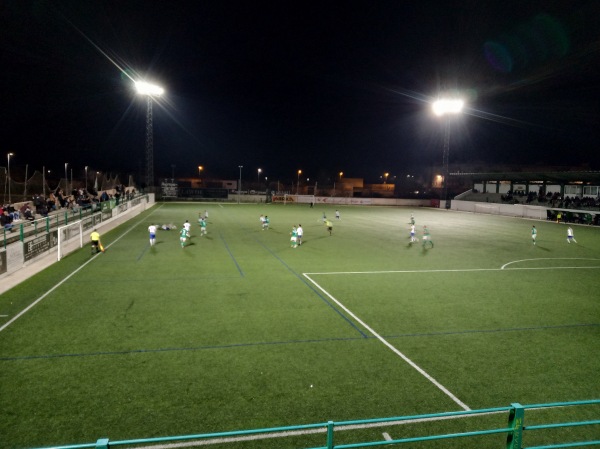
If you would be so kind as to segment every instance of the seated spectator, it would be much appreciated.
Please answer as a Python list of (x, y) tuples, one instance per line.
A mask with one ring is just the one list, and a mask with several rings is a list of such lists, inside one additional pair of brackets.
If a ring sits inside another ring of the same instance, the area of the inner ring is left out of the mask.
[(49, 211), (55, 211), (59, 207), (57, 203), (57, 200), (54, 194), (52, 193), (50, 193), (47, 200), (47, 206)]
[(35, 217), (29, 205), (24, 205), (21, 211), (23, 215), (23, 218), (29, 221), (34, 221), (35, 219)]
[(0, 224), (5, 230), (10, 231), (11, 231), (13, 227), (13, 223), (12, 215), (11, 217), (5, 209), (0, 217)]
[(20, 219), (20, 215), (18, 210), (17, 210), (13, 207), (14, 206), (9, 204), (2, 209), (7, 211), (9, 216), (14, 220), (18, 220)]

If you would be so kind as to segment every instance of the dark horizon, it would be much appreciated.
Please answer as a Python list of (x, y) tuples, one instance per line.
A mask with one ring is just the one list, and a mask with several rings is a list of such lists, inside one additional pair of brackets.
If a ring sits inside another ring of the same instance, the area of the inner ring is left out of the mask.
[(89, 2), (59, 1), (8, 1), (1, 10), (2, 37), (2, 121), (5, 153), (12, 152), (11, 173), (47, 167), (55, 173), (63, 173), (65, 163), (82, 174), (84, 165), (95, 171), (135, 175), (139, 182), (145, 175), (146, 102), (134, 93), (132, 79), (142, 78), (162, 85), (167, 93), (153, 105), (155, 178), (194, 176), (201, 164), (207, 177), (238, 179), (238, 165), (244, 165), (243, 178), (250, 181), (260, 167), (268, 178), (294, 181), (298, 168), (309, 178), (335, 177), (338, 172), (374, 183), (383, 173), (402, 174), (442, 165), (443, 123), (432, 115), (430, 102), (443, 93), (458, 93), (467, 100), (467, 110), (452, 123), (449, 164), (573, 166), (599, 170), (599, 55), (600, 5), (596, 2), (493, 1), (482, 4), (470, 1), (380, 2), (308, 3), (296, 4), (229, 2), (214, 4), (180, 1), (169, 4), (155, 2), (102, 0)]

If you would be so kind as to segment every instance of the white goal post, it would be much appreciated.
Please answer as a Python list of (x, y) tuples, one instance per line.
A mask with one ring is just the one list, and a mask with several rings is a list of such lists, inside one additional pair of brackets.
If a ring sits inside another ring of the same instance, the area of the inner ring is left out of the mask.
[(311, 203), (315, 204), (316, 200), (314, 195), (299, 195), (285, 194), (284, 199), (284, 205), (290, 203), (292, 204), (296, 203), (300, 203), (307, 204)]
[(492, 214), (496, 215), (500, 213), (500, 205), (496, 204), (484, 204), (476, 203), (475, 206), (474, 212), (476, 213), (487, 214)]
[(58, 240), (57, 244), (58, 248), (58, 261), (67, 254), (83, 247), (83, 220), (80, 220), (58, 228)]

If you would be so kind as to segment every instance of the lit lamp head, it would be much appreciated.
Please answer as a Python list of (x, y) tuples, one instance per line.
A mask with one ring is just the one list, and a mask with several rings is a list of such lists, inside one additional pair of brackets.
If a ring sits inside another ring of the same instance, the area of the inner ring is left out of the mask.
[(164, 93), (164, 89), (162, 87), (145, 82), (141, 81), (137, 81), (134, 83), (138, 93), (143, 95), (154, 96), (160, 96)]
[(432, 105), (432, 110), (436, 116), (441, 116), (455, 114), (459, 114), (462, 110), (464, 106), (464, 101), (460, 99), (441, 99), (436, 101)]

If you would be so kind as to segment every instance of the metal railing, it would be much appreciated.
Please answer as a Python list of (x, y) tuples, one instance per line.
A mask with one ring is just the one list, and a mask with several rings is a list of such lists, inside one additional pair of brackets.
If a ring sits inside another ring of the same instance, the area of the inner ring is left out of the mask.
[[(2, 247), (6, 248), (7, 245), (18, 241), (24, 242), (27, 238), (36, 237), (42, 233), (46, 233), (65, 225), (83, 219), (101, 211), (108, 211), (120, 204), (128, 203), (126, 199), (118, 203), (115, 199), (87, 206), (80, 206), (76, 210), (70, 209), (62, 209), (49, 213), (48, 216), (32, 221), (22, 221), (14, 225), (12, 230), (2, 229)], [(133, 199), (140, 197), (144, 195), (139, 195)]]
[[(55, 449), (81, 449), (86, 448), (107, 449), (118, 446), (148, 445), (171, 442), (197, 440), (199, 445), (209, 439), (222, 444), (236, 437), (238, 442), (249, 436), (263, 435), (268, 438), (281, 433), (326, 433), (326, 444), (313, 449), (349, 449), (419, 442), (500, 434), (506, 434), (506, 449), (522, 449), (524, 431), (600, 425), (600, 418), (586, 421), (557, 422), (525, 426), (525, 410), (532, 409), (557, 408), (590, 405), (600, 405), (600, 400), (587, 400), (585, 401), (565, 402), (525, 405), (515, 403), (507, 407), (409, 416), (337, 422), (331, 421), (313, 424), (282, 427), (179, 436), (112, 441), (107, 438), (102, 438), (93, 443), (62, 446), (51, 446)], [(429, 435), (417, 437), (360, 442), (336, 445), (334, 441), (334, 433), (353, 426), (357, 428), (376, 423), (389, 423), (394, 426), (401, 422), (420, 421), (430, 419), (494, 414), (508, 412), (508, 423), (505, 427), (491, 428), (459, 433)], [(600, 445), (600, 438), (591, 440), (563, 442), (540, 446), (530, 446), (525, 449), (552, 449)], [(600, 432), (594, 432), (593, 437), (600, 434)], [(595, 414), (600, 417), (600, 413)]]

